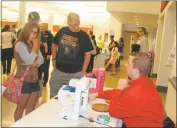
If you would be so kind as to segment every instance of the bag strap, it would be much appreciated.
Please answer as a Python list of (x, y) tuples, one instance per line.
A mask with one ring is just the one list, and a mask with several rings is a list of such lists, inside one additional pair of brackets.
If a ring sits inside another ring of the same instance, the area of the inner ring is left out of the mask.
[(20, 79), (22, 81), (24, 81), (25, 76), (26, 78), (27, 73), (29, 70), (29, 66), (28, 64), (24, 73)]
[[(30, 66), (28, 65), (26, 65), (26, 69), (24, 73), (20, 79), (22, 81), (24, 81), (25, 77), (26, 77), (28, 72), (30, 68)], [(32, 50), (32, 49), (29, 45), (25, 43), (26, 47), (27, 45), (27, 49), (30, 53)], [(22, 62), (24, 61), (20, 58)]]
[[(27, 73), (29, 70), (29, 65), (26, 65), (26, 69), (21, 78), (19, 79), (24, 80), (25, 76), (26, 78)], [(10, 76), (15, 76), (15, 70), (17, 66), (17, 63), (15, 61), (15, 65), (12, 71), (12, 73), (10, 73)]]

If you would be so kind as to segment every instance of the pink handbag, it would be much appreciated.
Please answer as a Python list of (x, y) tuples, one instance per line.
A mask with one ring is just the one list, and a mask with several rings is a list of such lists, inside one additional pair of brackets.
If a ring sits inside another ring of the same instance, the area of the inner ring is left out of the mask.
[(6, 89), (3, 94), (4, 97), (10, 101), (14, 103), (18, 104), (20, 100), (21, 90), (24, 79), (27, 74), (28, 69), (29, 71), (29, 66), (26, 66), (26, 69), (22, 77), (20, 78), (16, 78), (14, 74), (15, 67), (12, 73), (8, 75), (7, 79), (3, 82), (3, 86), (7, 87), (6, 88)]

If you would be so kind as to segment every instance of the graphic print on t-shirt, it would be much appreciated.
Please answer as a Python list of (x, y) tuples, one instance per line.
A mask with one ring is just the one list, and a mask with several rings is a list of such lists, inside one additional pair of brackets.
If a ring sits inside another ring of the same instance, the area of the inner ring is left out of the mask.
[(64, 34), (61, 38), (60, 40), (58, 52), (57, 56), (58, 58), (57, 57), (58, 62), (65, 63), (71, 63), (75, 60), (79, 50), (78, 38), (73, 36)]

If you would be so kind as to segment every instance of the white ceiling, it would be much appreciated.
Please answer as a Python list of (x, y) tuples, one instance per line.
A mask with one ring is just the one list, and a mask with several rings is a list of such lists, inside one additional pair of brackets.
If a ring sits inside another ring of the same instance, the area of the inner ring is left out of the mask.
[[(68, 13), (72, 11), (76, 12), (80, 15), (81, 21), (81, 25), (87, 25), (85, 26), (92, 25), (99, 27), (105, 28), (109, 27), (109, 24), (110, 14), (112, 15), (124, 25), (130, 26), (131, 25), (143, 26), (152, 27), (156, 27), (158, 18), (158, 14), (139, 13), (135, 12), (117, 11), (109, 10), (109, 13), (106, 8), (108, 2), (104, 1), (39, 1), (35, 2), (31, 1), (30, 2), (26, 2), (26, 16), (25, 18), (27, 22), (27, 15), (32, 11), (36, 11), (40, 13), (42, 23), (45, 22), (47, 23), (50, 15), (53, 15), (54, 19), (54, 24), (57, 25), (65, 25), (66, 23), (66, 17)], [(19, 11), (19, 1), (2, 1), (2, 18), (3, 20), (14, 21), (18, 21)], [(125, 10), (130, 2), (128, 3), (124, 2)], [(110, 6), (110, 8), (114, 5), (115, 9), (116, 7), (116, 1), (115, 3)], [(154, 4), (155, 7), (158, 4)], [(129, 8), (131, 7), (129, 4)], [(128, 10), (131, 11), (131, 9)]]
[(155, 14), (145, 14), (141, 13), (125, 12), (119, 12), (111, 11), (110, 13), (118, 20), (124, 24), (131, 25), (143, 26), (152, 27), (156, 27), (157, 25), (157, 23), (159, 15)]
[[(96, 25), (96, 24), (100, 25), (100, 24), (104, 25), (109, 23), (110, 14), (106, 11), (106, 1), (41, 1), (35, 2), (29, 1), (31, 2), (26, 2), (26, 18), (25, 18), (27, 21), (27, 15), (32, 11), (36, 11), (40, 13), (41, 18), (41, 22), (48, 22), (49, 15), (53, 15), (54, 17), (54, 24), (65, 24), (66, 18), (69, 12), (73, 11), (78, 13), (80, 16), (81, 20), (81, 24), (90, 25)], [(2, 1), (2, 18), (3, 20), (14, 21), (18, 21), (19, 11), (19, 1)]]

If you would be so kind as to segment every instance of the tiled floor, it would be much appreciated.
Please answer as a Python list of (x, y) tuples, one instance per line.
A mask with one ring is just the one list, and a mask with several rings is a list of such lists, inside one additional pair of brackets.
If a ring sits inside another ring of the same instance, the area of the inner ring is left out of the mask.
[[(2, 96), (1, 95), (2, 99), (2, 103), (1, 101), (2, 105), (1, 104), (2, 108), (2, 127), (7, 127), (14, 123), (14, 121), (13, 114), (16, 107), (16, 105), (15, 104), (10, 102)], [(119, 78), (127, 78), (126, 72), (124, 66), (126, 62), (126, 60), (121, 60), (121, 64), (120, 68), (117, 69), (117, 71), (116, 75), (111, 75), (111, 72), (108, 71), (106, 74), (105, 87), (115, 88), (117, 87), (117, 83)], [(49, 100), (49, 95), (50, 89), (47, 84), (47, 87), (43, 88), (42, 89), (42, 96), (39, 100), (39, 101), (37, 105), (38, 107)], [(162, 93), (159, 93), (161, 97), (163, 104), (165, 104), (166, 94)], [(155, 79), (151, 79), (155, 82), (157, 80)], [(13, 64), (14, 66), (14, 62), (13, 60)], [(51, 69), (50, 70), (51, 72)]]

